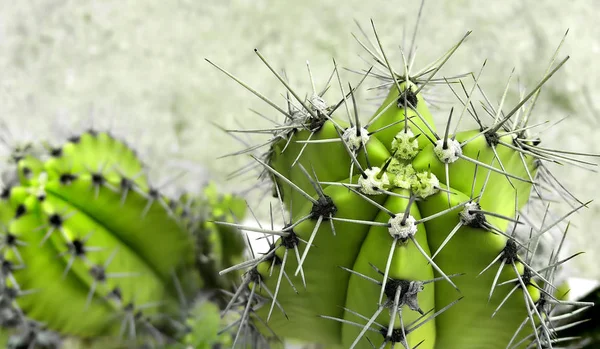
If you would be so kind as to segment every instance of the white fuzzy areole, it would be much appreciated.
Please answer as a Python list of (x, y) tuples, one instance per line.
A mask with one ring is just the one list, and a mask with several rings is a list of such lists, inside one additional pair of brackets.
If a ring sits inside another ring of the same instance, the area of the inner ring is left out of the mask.
[(466, 203), (463, 209), (459, 214), (461, 219), (464, 223), (464, 224), (468, 225), (474, 222), (476, 218), (476, 211), (475, 213), (471, 213), (468, 211), (473, 210), (480, 210), (480, 205), (476, 202), (473, 201)]
[(414, 194), (422, 198), (426, 198), (437, 193), (439, 189), (440, 183), (438, 178), (432, 173), (425, 172), (421, 172), (416, 174), (413, 179), (411, 188)]
[(444, 141), (445, 140), (441, 139), (437, 141), (436, 140), (436, 144), (434, 148), (434, 152), (438, 159), (444, 163), (452, 163), (458, 160), (462, 154), (462, 150), (461, 146), (459, 142), (453, 139), (447, 139), (447, 147), (448, 148), (444, 149)]
[(385, 186), (389, 186), (390, 182), (387, 173), (383, 173), (380, 178), (376, 178), (381, 170), (381, 169), (377, 167), (373, 167), (364, 171), (364, 172), (367, 177), (360, 176), (358, 180), (359, 189), (361, 193), (368, 195), (376, 195), (381, 193)]
[(364, 128), (359, 128), (359, 135), (357, 135), (357, 129), (355, 125), (346, 129), (342, 135), (342, 140), (347, 144), (348, 148), (352, 151), (357, 151), (361, 146), (369, 141), (370, 137), (367, 130)]
[(391, 146), (396, 158), (405, 160), (409, 160), (413, 158), (417, 155), (419, 151), (418, 142), (411, 131), (407, 128), (406, 132), (403, 130), (397, 133), (392, 141)]
[(388, 220), (389, 225), (388, 230), (390, 235), (394, 238), (404, 240), (414, 236), (417, 231), (416, 219), (411, 215), (408, 216), (406, 220), (402, 224), (404, 213), (400, 213), (393, 217)]

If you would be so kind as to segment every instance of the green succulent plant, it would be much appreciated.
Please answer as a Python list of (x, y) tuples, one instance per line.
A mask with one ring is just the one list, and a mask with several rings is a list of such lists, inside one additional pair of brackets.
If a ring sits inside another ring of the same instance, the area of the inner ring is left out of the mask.
[[(244, 241), (236, 228), (222, 229), (207, 221), (215, 217), (232, 222), (245, 216), (245, 204), (234, 196), (218, 194), (215, 184), (206, 187), (200, 196), (187, 193), (176, 199), (169, 198), (149, 183), (144, 165), (130, 146), (107, 133), (90, 130), (71, 138), (59, 147), (41, 150), (35, 145), (16, 149), (12, 155), (12, 165), (5, 171), (4, 186), (0, 200), (0, 226), (2, 230), (2, 271), (0, 318), (4, 327), (20, 329), (6, 344), (12, 348), (34, 348), (58, 347), (60, 337), (71, 337), (118, 346), (133, 347), (150, 344), (155, 347), (191, 340), (201, 343), (202, 339), (189, 334), (186, 322), (200, 315), (203, 309), (213, 312), (220, 307), (209, 302), (201, 308), (194, 308), (192, 301), (200, 294), (214, 295), (217, 288), (231, 289), (232, 283), (214, 278), (218, 271), (241, 259), (244, 252)], [(214, 325), (218, 327), (220, 320), (217, 315)], [(218, 342), (219, 338), (211, 338), (209, 343)]]
[(215, 183), (210, 183), (204, 188), (201, 198), (193, 197), (187, 194), (182, 195), (179, 199), (179, 203), (175, 211), (182, 219), (187, 228), (195, 238), (197, 252), (196, 256), (196, 263), (201, 274), (205, 287), (211, 289), (229, 289), (231, 285), (239, 279), (239, 273), (234, 273), (224, 276), (219, 276), (219, 271), (233, 265), (237, 264), (243, 260), (246, 247), (244, 240), (242, 240), (238, 229), (230, 227), (217, 225), (215, 221), (237, 222), (246, 215), (246, 203), (241, 197), (220, 193)]
[[(368, 77), (378, 77), (377, 88), (386, 92), (378, 109), (364, 122), (357, 111), (363, 109), (355, 99), (359, 87), (342, 84), (336, 63), (330, 78), (322, 91), (315, 88), (307, 94), (297, 92), (257, 49), (256, 55), (285, 87), (287, 109), (279, 106), (224, 69), (208, 61), (285, 116), (268, 129), (231, 130), (227, 132), (270, 134), (264, 153), (257, 154), (255, 145), (235, 154), (251, 154), (253, 165), (272, 186), (284, 219), (282, 228), (255, 227), (220, 221), (221, 226), (241, 228), (277, 238), (264, 254), (223, 271), (245, 270), (240, 287), (230, 302), (246, 306), (237, 333), (253, 330), (266, 336), (323, 344), (328, 348), (412, 348), (451, 349), (550, 348), (560, 342), (559, 329), (553, 326), (555, 311), (562, 305), (585, 307), (591, 303), (566, 301), (556, 275), (560, 266), (576, 255), (564, 257), (562, 249), (568, 226), (562, 224), (570, 215), (588, 204), (575, 199), (552, 175), (547, 164), (556, 163), (581, 165), (584, 154), (558, 150), (555, 145), (545, 146), (531, 131), (540, 126), (532, 123), (534, 107), (542, 87), (569, 58), (556, 63), (556, 54), (543, 78), (515, 104), (507, 108), (510, 78), (499, 104), (493, 104), (483, 92), (482, 108), (476, 108), (481, 72), (438, 78), (440, 69), (466, 39), (470, 32), (436, 61), (416, 71), (414, 50), (409, 48), (399, 70), (393, 69), (373, 24), (376, 42), (359, 41), (375, 62), (358, 85)], [(458, 106), (445, 112), (430, 112), (430, 86), (447, 87), (456, 98)], [(555, 197), (572, 206), (566, 214), (555, 215), (547, 209)], [(542, 210), (543, 221), (533, 223), (527, 214), (532, 210)], [(540, 257), (538, 249), (550, 237), (551, 253)], [(472, 118), (478, 126), (471, 129), (462, 129), (465, 118)], [(445, 128), (436, 129), (436, 121), (445, 118)], [(333, 86), (337, 87), (339, 96), (331, 97)], [(560, 234), (553, 240), (551, 236), (557, 226)], [(244, 343), (241, 334), (233, 344)]]

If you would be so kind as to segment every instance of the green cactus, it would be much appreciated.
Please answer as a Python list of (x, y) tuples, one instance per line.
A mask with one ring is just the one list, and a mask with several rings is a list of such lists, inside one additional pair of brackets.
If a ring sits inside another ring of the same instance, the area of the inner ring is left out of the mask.
[[(172, 281), (174, 275), (190, 265), (194, 255), (190, 236), (172, 216), (158, 191), (150, 187), (142, 171), (142, 164), (127, 146), (106, 133), (87, 132), (52, 151), (46, 160), (27, 154), (17, 162), (19, 182), (7, 188), (0, 207), (6, 241), (3, 260), (7, 286), (23, 292), (32, 292), (17, 298), (18, 308), (28, 316), (63, 334), (81, 337), (96, 337), (109, 334), (117, 334), (124, 329), (131, 335), (135, 334), (133, 316), (141, 320), (136, 326), (146, 322), (145, 316), (154, 316), (178, 303)], [(137, 314), (136, 306), (142, 306), (145, 315)], [(190, 272), (185, 270), (187, 280), (192, 280)]]
[(246, 213), (246, 202), (239, 197), (228, 194), (222, 195), (218, 191), (215, 183), (211, 183), (204, 188), (201, 198), (192, 197), (187, 194), (180, 197), (177, 206), (173, 206), (175, 213), (180, 216), (187, 228), (195, 239), (197, 252), (196, 257), (197, 268), (201, 274), (205, 287), (211, 289), (227, 289), (239, 279), (239, 274), (234, 273), (221, 277), (218, 272), (227, 267), (240, 263), (243, 259), (246, 246), (237, 228), (216, 225), (213, 221), (224, 221), (233, 223), (242, 219)]
[[(42, 342), (59, 336), (79, 338), (94, 341), (101, 340), (128, 346), (149, 343), (165, 345), (183, 340), (187, 319), (199, 314), (188, 309), (188, 303), (200, 294), (213, 294), (217, 288), (231, 289), (233, 283), (213, 278), (219, 271), (242, 259), (245, 241), (235, 228), (218, 229), (206, 220), (217, 218), (233, 222), (234, 216), (241, 219), (245, 213), (245, 203), (230, 195), (219, 195), (214, 185), (208, 186), (199, 198), (187, 193), (177, 200), (168, 198), (149, 184), (144, 166), (130, 147), (106, 132), (87, 131), (58, 147), (43, 152), (34, 146), (12, 152), (17, 174), (7, 171), (0, 203), (0, 226), (2, 230), (2, 301), (0, 305), (2, 326), (23, 328), (9, 340), (8, 347), (46, 347)], [(199, 259), (214, 262), (196, 264)], [(191, 338), (199, 343), (202, 338)]]
[[(429, 348), (442, 349), (550, 348), (559, 340), (552, 316), (559, 305), (589, 306), (589, 303), (566, 302), (554, 282), (558, 267), (574, 256), (560, 256), (566, 229), (551, 246), (552, 252), (538, 269), (538, 247), (551, 229), (586, 205), (573, 197), (551, 176), (546, 163), (583, 163), (578, 158), (587, 154), (570, 153), (540, 146), (540, 139), (530, 137), (532, 111), (541, 88), (568, 59), (555, 63), (555, 56), (544, 77), (516, 105), (506, 109), (506, 91), (497, 107), (484, 95), (483, 110), (474, 107), (479, 75), (469, 89), (464, 74), (450, 79), (435, 76), (470, 32), (435, 62), (416, 72), (411, 69), (415, 53), (410, 49), (399, 74), (389, 62), (373, 24), (376, 43), (362, 44), (374, 58), (379, 69), (369, 69), (363, 79), (371, 75), (380, 78), (378, 86), (386, 91), (382, 104), (366, 122), (361, 122), (355, 97), (357, 88), (342, 84), (335, 61), (332, 77), (337, 77), (341, 98), (328, 105), (324, 92), (332, 93), (329, 83), (321, 92), (314, 89), (303, 99), (257, 50), (256, 54), (286, 88), (288, 109), (284, 110), (225, 70), (208, 61), (284, 115), (285, 120), (257, 133), (272, 133), (267, 151), (252, 160), (267, 180), (274, 182), (274, 193), (285, 216), (283, 228), (247, 227), (243, 229), (279, 237), (265, 254), (227, 270), (245, 270), (241, 285), (231, 304), (245, 302), (246, 308), (238, 331), (253, 329), (266, 335), (346, 348)], [(428, 106), (428, 88), (433, 83), (449, 87), (458, 100), (459, 108), (447, 111), (445, 129), (436, 129), (436, 118)], [(557, 219), (546, 212), (539, 226), (528, 221), (524, 208), (547, 210), (549, 193), (555, 193), (574, 208)], [(468, 113), (479, 126), (475, 129), (459, 130)], [(220, 222), (225, 227), (243, 227), (238, 224)], [(237, 153), (254, 153), (256, 146)]]

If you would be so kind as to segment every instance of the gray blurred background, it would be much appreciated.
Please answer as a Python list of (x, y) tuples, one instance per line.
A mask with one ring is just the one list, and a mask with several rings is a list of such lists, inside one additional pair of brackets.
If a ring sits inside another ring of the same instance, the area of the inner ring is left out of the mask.
[[(361, 58), (367, 57), (350, 33), (360, 34), (355, 19), (372, 36), (369, 19), (374, 20), (381, 38), (395, 66), (401, 67), (400, 49), (405, 31), (408, 40), (415, 24), (419, 1), (369, 1), (359, 0), (333, 1), (199, 0), (107, 0), (103, 1), (35, 0), (14, 1), (0, 0), (0, 119), (4, 122), (2, 134), (13, 141), (42, 138), (54, 139), (82, 127), (92, 126), (111, 129), (132, 139), (154, 169), (152, 173), (157, 182), (167, 180), (183, 167), (190, 172), (177, 183), (194, 189), (208, 178), (214, 179), (226, 190), (244, 190), (248, 183), (225, 180), (226, 174), (246, 162), (244, 158), (216, 159), (221, 155), (241, 149), (241, 145), (209, 122), (231, 128), (268, 126), (267, 122), (248, 110), (253, 109), (271, 116), (277, 116), (269, 107), (206, 62), (209, 58), (283, 106), (282, 87), (252, 51), (256, 46), (276, 68), (286, 70), (292, 84), (301, 91), (309, 91), (310, 86), (306, 66), (308, 59), (318, 86), (322, 86), (331, 72), (333, 57), (342, 66), (357, 69), (369, 68)], [(600, 152), (595, 140), (599, 137), (600, 71), (597, 64), (600, 53), (600, 2), (592, 0), (560, 1), (535, 1), (507, 0), (490, 2), (462, 0), (426, 2), (417, 38), (418, 48), (416, 67), (422, 67), (443, 53), (469, 29), (474, 32), (440, 73), (447, 76), (478, 70), (485, 59), (489, 59), (480, 82), (493, 102), (499, 101), (511, 69), (516, 69), (508, 99), (513, 106), (518, 99), (518, 82), (529, 91), (542, 76), (555, 49), (566, 30), (571, 30), (558, 58), (571, 54), (571, 59), (546, 87), (536, 108), (535, 121), (567, 119), (541, 136), (547, 147), (586, 152)], [(574, 216), (570, 236), (572, 252), (583, 250), (588, 252), (571, 263), (573, 276), (598, 279), (600, 274), (597, 264), (599, 205), (593, 202), (590, 208)], [(568, 166), (554, 166), (555, 173), (581, 200), (596, 199), (600, 190), (597, 174)], [(342, 78), (356, 83), (358, 75), (342, 71)], [(448, 108), (443, 105), (439, 112), (440, 125), (444, 124)], [(364, 100), (374, 96), (363, 90), (358, 97)], [(369, 104), (360, 110), (363, 117), (369, 117)], [(256, 199), (258, 193), (252, 192), (249, 199)]]

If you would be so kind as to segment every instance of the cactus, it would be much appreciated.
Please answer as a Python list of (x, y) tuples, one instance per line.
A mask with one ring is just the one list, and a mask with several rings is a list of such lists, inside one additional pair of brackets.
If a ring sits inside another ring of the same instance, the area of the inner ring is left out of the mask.
[[(238, 334), (251, 329), (264, 335), (323, 344), (328, 348), (429, 348), (442, 349), (550, 348), (560, 342), (560, 327), (553, 327), (555, 311), (563, 306), (588, 307), (589, 303), (567, 301), (557, 275), (560, 266), (578, 254), (565, 257), (562, 249), (570, 215), (587, 205), (571, 195), (551, 174), (547, 163), (589, 164), (579, 158), (593, 155), (556, 150), (554, 145), (541, 145), (541, 140), (530, 133), (540, 126), (530, 122), (541, 88), (569, 58), (556, 62), (556, 53), (544, 77), (513, 106), (506, 108), (510, 78), (499, 104), (492, 103), (484, 93), (483, 108), (475, 108), (481, 72), (442, 79), (436, 74), (470, 34), (466, 34), (438, 60), (416, 72), (413, 68), (414, 51), (411, 47), (399, 70), (394, 69), (373, 26), (376, 42), (361, 42), (378, 65), (368, 70), (359, 85), (369, 76), (379, 77), (378, 87), (387, 92), (380, 106), (368, 120), (362, 122), (355, 96), (359, 87), (342, 84), (336, 63), (327, 86), (318, 92), (311, 74), (312, 89), (304, 99), (258, 50), (254, 52), (285, 88), (288, 109), (282, 108), (218, 65), (208, 62), (252, 92), (285, 117), (268, 129), (228, 130), (229, 133), (271, 133), (264, 152), (256, 156), (259, 146), (252, 146), (235, 154), (251, 154), (253, 165), (272, 186), (284, 219), (282, 228), (254, 227), (227, 222), (218, 223), (276, 237), (267, 252), (226, 271), (245, 270), (242, 281), (230, 304), (244, 303), (246, 308), (238, 325)], [(428, 100), (431, 84), (450, 88), (460, 107), (444, 112), (431, 112)], [(548, 209), (551, 201), (557, 198), (572, 206), (572, 211), (557, 215)], [(463, 130), (464, 120), (471, 117), (479, 127)], [(539, 249), (550, 240), (550, 254), (540, 256)], [(341, 97), (325, 97), (333, 94), (331, 86), (338, 87)], [(436, 121), (445, 118), (445, 128), (436, 129)], [(535, 211), (541, 212), (542, 222), (533, 222)], [(578, 311), (561, 315), (563, 320)], [(233, 346), (244, 341), (239, 335)], [(330, 105), (325, 98), (337, 98)], [(558, 226), (558, 237), (552, 236)]]
[[(34, 145), (15, 149), (11, 157), (15, 167), (4, 172), (4, 187), (0, 203), (0, 220), (3, 240), (2, 249), (1, 318), (3, 327), (16, 327), (22, 330), (8, 340), (8, 347), (58, 348), (60, 337), (74, 337), (93, 341), (103, 339), (102, 347), (125, 345), (129, 347), (151, 343), (154, 347), (190, 339), (186, 322), (201, 311), (214, 312), (209, 302), (198, 311), (190, 300), (217, 288), (231, 288), (232, 283), (208, 277), (242, 258), (244, 247), (240, 234), (234, 229), (217, 229), (205, 221), (209, 218), (218, 217), (232, 222), (245, 214), (245, 205), (232, 195), (219, 196), (214, 185), (208, 186), (199, 198), (187, 193), (176, 199), (170, 199), (149, 183), (145, 167), (131, 148), (108, 133), (91, 130), (71, 138), (59, 147), (42, 150)], [(196, 264), (200, 258), (206, 263)]]
[(192, 197), (186, 194), (179, 198), (176, 206), (172, 205), (176, 214), (180, 216), (187, 229), (195, 238), (196, 250), (196, 262), (197, 268), (200, 272), (205, 288), (214, 289), (227, 289), (238, 279), (239, 275), (235, 273), (230, 274), (225, 277), (220, 277), (218, 272), (227, 267), (237, 264), (242, 261), (246, 246), (236, 228), (216, 225), (213, 221), (224, 221), (232, 223), (243, 218), (246, 212), (246, 202), (240, 198), (229, 194), (222, 195), (218, 191), (215, 183), (211, 183), (205, 187), (201, 198)]

